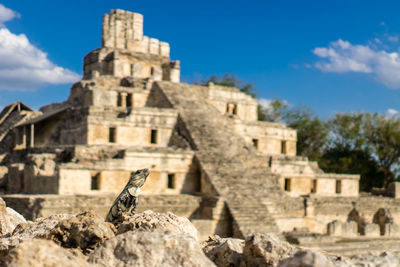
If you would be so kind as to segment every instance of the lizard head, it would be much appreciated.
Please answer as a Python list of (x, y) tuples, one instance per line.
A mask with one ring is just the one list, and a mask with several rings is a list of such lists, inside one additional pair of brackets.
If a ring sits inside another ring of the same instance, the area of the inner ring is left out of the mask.
[(149, 174), (149, 169), (147, 168), (145, 169), (137, 170), (136, 172), (132, 172), (130, 178), (129, 184), (136, 188), (141, 188), (144, 184)]

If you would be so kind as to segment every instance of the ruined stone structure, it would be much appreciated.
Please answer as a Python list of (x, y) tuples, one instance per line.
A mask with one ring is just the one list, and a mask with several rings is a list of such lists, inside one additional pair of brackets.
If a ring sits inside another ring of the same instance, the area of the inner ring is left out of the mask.
[[(117, 193), (124, 187), (132, 171), (150, 167), (150, 175), (141, 192), (142, 198), (137, 210), (171, 211), (190, 218), (203, 236), (216, 233), (222, 236), (242, 237), (251, 232), (285, 232), (306, 226), (311, 232), (336, 235), (347, 229), (354, 235), (354, 223), (343, 225), (354, 208), (372, 219), (374, 211), (386, 207), (372, 204), (363, 212), (363, 198), (358, 196), (359, 175), (331, 174), (324, 173), (315, 162), (296, 155), (296, 131), (281, 124), (257, 121), (257, 101), (236, 89), (211, 84), (203, 86), (180, 83), (180, 61), (170, 61), (169, 44), (143, 35), (143, 15), (121, 10), (112, 10), (103, 20), (102, 46), (84, 57), (83, 80), (74, 84), (67, 101), (42, 107), (38, 113), (21, 103), (15, 103), (6, 107), (0, 115), (0, 179), (7, 204), (30, 218), (61, 212), (75, 212), (90, 209), (105, 215)], [(393, 205), (390, 226), (377, 226), (381, 233), (393, 232), (400, 217), (400, 211), (396, 206), (397, 200), (384, 198), (388, 205)], [(330, 223), (341, 219), (342, 223)], [(384, 219), (375, 219), (381, 224)]]

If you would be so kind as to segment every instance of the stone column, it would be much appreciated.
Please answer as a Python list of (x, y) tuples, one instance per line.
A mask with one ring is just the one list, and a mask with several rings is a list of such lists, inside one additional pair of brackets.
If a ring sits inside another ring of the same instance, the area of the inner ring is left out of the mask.
[(180, 82), (180, 61), (178, 60), (176, 61), (174, 61), (170, 62), (169, 71), (169, 79), (171, 82), (178, 83)]
[(19, 145), (19, 129), (17, 128), (15, 128), (15, 142), (14, 147), (18, 145)]
[(127, 93), (125, 92), (121, 92), (121, 105), (122, 107), (126, 107), (127, 105), (127, 100), (126, 102), (127, 98)]
[(22, 142), (23, 148), (26, 148), (26, 140), (27, 142), (26, 133), (26, 126), (25, 125), (21, 127), (23, 127), (23, 138)]
[(30, 127), (30, 147), (34, 147), (34, 137), (35, 139), (34, 134), (34, 124), (31, 124)]

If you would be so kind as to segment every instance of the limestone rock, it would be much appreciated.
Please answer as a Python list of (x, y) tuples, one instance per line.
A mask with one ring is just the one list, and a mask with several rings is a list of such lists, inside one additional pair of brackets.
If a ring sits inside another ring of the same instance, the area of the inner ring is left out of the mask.
[(381, 233), (379, 225), (377, 224), (371, 223), (373, 224), (367, 223), (365, 225), (365, 236), (372, 237), (379, 237)]
[(391, 223), (386, 223), (388, 224), (384, 224), (384, 232), (386, 236), (395, 237), (399, 237), (400, 235), (400, 225)]
[(0, 236), (5, 235), (7, 231), (7, 220), (6, 205), (3, 199), (1, 197), (0, 199)]
[(245, 244), (243, 252), (247, 266), (276, 266), (283, 259), (291, 256), (298, 250), (285, 241), (281, 241), (276, 235), (268, 233), (269, 234), (265, 234), (255, 233), (257, 234), (252, 234), (246, 237)]
[(43, 218), (39, 218), (34, 222), (30, 222), (22, 223), (18, 224), (10, 236), (0, 239), (0, 257), (7, 254), (9, 249), (17, 246), (23, 241), (34, 239), (48, 239), (50, 231), (62, 220), (72, 217), (74, 215), (66, 214), (59, 214)]
[(356, 222), (355, 221), (351, 221), (345, 222), (337, 220), (335, 220), (327, 224), (327, 234), (331, 236), (344, 236), (348, 237), (353, 236), (357, 236), (358, 234), (358, 226)]
[(306, 250), (302, 250), (297, 252), (292, 257), (285, 259), (280, 262), (278, 266), (281, 267), (332, 267), (334, 266), (332, 262), (324, 255), (320, 253)]
[(140, 213), (133, 215), (124, 214), (125, 218), (121, 224), (118, 228), (118, 234), (124, 233), (128, 231), (134, 230), (155, 231), (155, 230), (162, 231), (166, 231), (182, 233), (186, 234), (192, 237), (196, 240), (198, 239), (198, 231), (187, 218), (180, 217), (170, 212), (166, 213), (158, 213), (147, 210), (142, 213)]
[(68, 248), (78, 248), (82, 249), (83, 253), (87, 254), (92, 251), (101, 243), (115, 235), (116, 230), (113, 224), (104, 221), (104, 218), (98, 216), (90, 212), (85, 212), (61, 221), (50, 231), (48, 238), (53, 240), (62, 246)]
[(12, 233), (16, 226), (21, 223), (26, 223), (26, 221), (24, 217), (14, 210), (8, 207), (6, 207), (6, 204), (2, 198), (0, 198), (0, 236), (4, 236)]
[(99, 246), (89, 257), (89, 262), (97, 264), (100, 266), (118, 266), (120, 267), (129, 266), (208, 266), (206, 267), (215, 266), (203, 253), (200, 246), (193, 237), (182, 233), (154, 231), (153, 232), (143, 231), (129, 231), (108, 240)]
[(348, 260), (355, 266), (400, 266), (400, 256), (397, 254), (389, 253), (385, 252), (380, 254), (375, 254), (371, 253), (359, 256), (352, 257)]
[(22, 223), (26, 223), (26, 221), (24, 217), (20, 214), (11, 208), (7, 207), (6, 210), (6, 230), (5, 234), (10, 234), (13, 232), (17, 225), (21, 224)]
[(47, 240), (33, 239), (22, 243), (18, 246), (10, 251), (6, 258), (2, 266), (12, 267), (23, 266), (37, 267), (41, 266), (46, 267), (56, 267), (60, 266), (67, 267), (72, 267), (76, 266), (87, 267), (92, 266), (86, 260), (84, 256), (69, 250), (62, 248), (51, 241)]
[(47, 238), (49, 232), (61, 221), (73, 217), (73, 215), (69, 214), (58, 214), (54, 215), (44, 218), (40, 218), (32, 222), (23, 223), (18, 225), (13, 232), (11, 238), (18, 238), (22, 240), (28, 240), (36, 238)]
[(232, 238), (221, 238), (217, 235), (213, 236), (210, 236), (208, 240), (203, 243), (203, 251), (209, 259), (213, 261), (217, 266), (221, 267), (240, 266), (240, 264), (244, 263), (243, 250), (244, 244), (244, 240)]

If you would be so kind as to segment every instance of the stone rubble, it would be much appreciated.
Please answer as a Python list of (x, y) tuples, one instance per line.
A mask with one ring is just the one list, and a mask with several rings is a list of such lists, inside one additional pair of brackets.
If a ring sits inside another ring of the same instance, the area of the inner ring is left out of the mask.
[(222, 238), (217, 235), (208, 237), (210, 238), (202, 244), (203, 251), (207, 257), (211, 260), (218, 266), (222, 267), (239, 266), (244, 263), (243, 250), (245, 242), (241, 239), (231, 238)]
[(198, 232), (191, 222), (186, 218), (180, 217), (170, 212), (166, 213), (160, 213), (154, 212), (150, 210), (147, 210), (142, 213), (133, 215), (126, 215), (124, 222), (118, 227), (118, 235), (130, 231), (134, 230), (149, 231), (164, 231), (182, 233), (192, 237), (196, 240), (198, 239)]
[(151, 232), (139, 231), (129, 231), (108, 240), (99, 247), (89, 258), (89, 262), (98, 264), (100, 266), (174, 266), (203, 266), (210, 267), (214, 265), (203, 253), (199, 244), (196, 239), (183, 233), (155, 231)]
[(115, 235), (116, 230), (113, 224), (108, 222), (104, 222), (104, 218), (98, 216), (90, 212), (85, 212), (61, 221), (50, 232), (48, 236), (49, 239), (53, 240), (60, 245), (67, 248), (80, 248), (84, 254), (88, 254), (94, 250), (99, 245)]
[(26, 223), (26, 221), (24, 217), (14, 210), (8, 207), (6, 207), (4, 200), (0, 198), (0, 236), (3, 236), (11, 234), (14, 230), (17, 225), (21, 223)]
[(222, 238), (216, 235), (201, 243), (197, 240), (198, 232), (188, 219), (177, 216), (171, 212), (165, 213), (158, 213), (150, 210), (133, 215), (124, 214), (124, 222), (117, 227), (91, 212), (86, 212), (75, 215), (69, 214), (60, 214), (38, 219), (33, 222), (21, 220), (20, 215), (16, 216), (15, 212), (4, 212), (8, 209), (3, 205), (1, 216), (2, 228), (5, 222), (14, 221), (13, 228), (17, 221), (14, 217), (19, 218), (20, 223), (14, 229), (0, 238), (0, 266), (51, 266), (179, 266), (233, 266), (244, 267), (248, 266), (307, 267), (315, 267), (326, 266), (330, 267), (371, 266), (400, 266), (400, 255), (392, 253), (372, 253), (348, 257), (341, 257), (314, 249), (308, 249), (291, 245), (273, 233), (254, 233), (247, 235), (245, 239), (229, 238)]
[(26, 241), (22, 243), (17, 247), (11, 250), (5, 259), (4, 266), (11, 267), (23, 266), (36, 267), (57, 267), (61, 266), (66, 267), (76, 267), (74, 266), (86, 267), (93, 266), (86, 261), (86, 258), (75, 251), (71, 251), (63, 248), (48, 240), (32, 239), (33, 240)]

